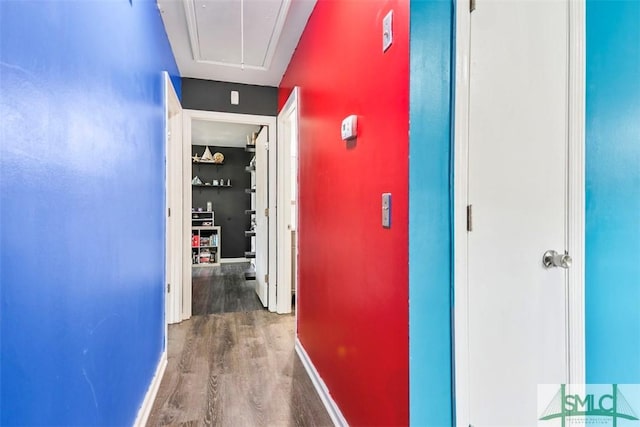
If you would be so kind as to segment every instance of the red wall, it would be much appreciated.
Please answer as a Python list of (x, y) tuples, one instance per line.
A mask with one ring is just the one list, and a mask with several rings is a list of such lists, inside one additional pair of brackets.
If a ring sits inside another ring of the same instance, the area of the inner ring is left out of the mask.
[[(300, 192), (298, 322), (298, 336), (343, 414), (351, 425), (408, 425), (408, 65), (408, 0), (319, 0), (281, 84), (279, 105), (281, 109), (294, 86), (300, 86), (299, 188)], [(341, 120), (351, 114), (358, 114), (359, 137), (354, 145), (340, 140)], [(394, 43), (386, 53), (382, 52), (381, 21), (390, 8), (394, 11)], [(392, 229), (381, 227), (381, 196), (383, 192), (392, 192)]]

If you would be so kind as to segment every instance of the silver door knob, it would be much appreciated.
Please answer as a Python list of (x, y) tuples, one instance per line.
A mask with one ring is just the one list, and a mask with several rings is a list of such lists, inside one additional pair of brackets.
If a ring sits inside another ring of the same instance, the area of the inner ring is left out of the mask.
[(572, 258), (567, 254), (561, 254), (556, 251), (552, 250), (547, 250), (543, 255), (543, 264), (546, 268), (559, 267), (567, 269), (567, 268), (571, 267), (572, 262)]

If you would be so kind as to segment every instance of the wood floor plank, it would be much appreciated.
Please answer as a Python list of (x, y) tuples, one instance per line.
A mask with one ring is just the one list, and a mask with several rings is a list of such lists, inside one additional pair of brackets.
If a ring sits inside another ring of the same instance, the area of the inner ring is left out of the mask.
[[(279, 315), (265, 311), (259, 306), (260, 310), (202, 315), (169, 327), (168, 350), (168, 366), (159, 390), (148, 422), (148, 426), (246, 426), (250, 427), (269, 426), (331, 426), (331, 421), (304, 368), (294, 351), (295, 319), (293, 315)], [(252, 287), (232, 279), (221, 281), (236, 288), (225, 293), (225, 309), (232, 307), (243, 309), (252, 307), (253, 302), (246, 298), (255, 296)], [(199, 279), (211, 281), (215, 275), (200, 273)], [(213, 306), (210, 292), (201, 307)], [(219, 274), (224, 280), (225, 272), (220, 270)], [(252, 293), (242, 292), (243, 286)], [(228, 274), (237, 274), (233, 269)]]
[(247, 281), (244, 277), (244, 273), (247, 267), (247, 263), (239, 263), (235, 264), (225, 264), (218, 266), (194, 269), (192, 285), (192, 315), (199, 315), (230, 312), (260, 310), (264, 309), (255, 292), (255, 281)]

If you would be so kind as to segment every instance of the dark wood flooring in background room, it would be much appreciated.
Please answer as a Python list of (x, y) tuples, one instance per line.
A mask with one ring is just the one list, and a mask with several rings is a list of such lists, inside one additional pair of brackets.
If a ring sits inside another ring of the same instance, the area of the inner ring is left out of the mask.
[(148, 426), (225, 426), (242, 427), (279, 426), (332, 426), (331, 420), (294, 350), (295, 319), (293, 315), (279, 315), (262, 310), (199, 316), (169, 327), (168, 352), (168, 365), (148, 421)]
[(245, 281), (244, 272), (249, 267), (249, 263), (231, 263), (213, 267), (203, 267), (193, 268), (192, 279), (192, 314), (197, 315), (259, 310), (264, 309), (254, 289), (255, 281)]

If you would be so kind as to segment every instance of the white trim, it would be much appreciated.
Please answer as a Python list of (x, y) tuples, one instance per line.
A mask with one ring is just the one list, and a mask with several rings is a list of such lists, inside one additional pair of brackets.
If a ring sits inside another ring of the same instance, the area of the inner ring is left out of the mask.
[(238, 258), (221, 258), (219, 262), (220, 264), (233, 263), (237, 263), (250, 262), (250, 259), (242, 257)]
[(586, 27), (585, 0), (569, 0), (569, 89), (568, 100), (569, 107), (568, 126), (569, 160), (568, 183), (569, 192), (568, 209), (569, 220), (567, 249), (573, 260), (573, 266), (568, 270), (569, 318), (570, 335), (568, 344), (570, 361), (569, 383), (586, 384), (585, 363), (586, 358), (585, 337), (585, 322), (584, 291), (585, 281), (584, 277), (585, 259), (585, 227), (584, 223), (585, 209), (585, 101), (586, 91), (585, 74), (586, 66), (585, 59)]
[(141, 406), (138, 411), (136, 419), (134, 423), (134, 427), (144, 427), (147, 423), (150, 414), (156, 397), (163, 377), (168, 363), (167, 358), (167, 352), (166, 349), (162, 354), (157, 366), (156, 371), (147, 391), (147, 392)]
[[(272, 116), (255, 115), (183, 109), (183, 159), (184, 163), (183, 176), (184, 193), (183, 200), (183, 212), (184, 218), (191, 218), (192, 195), (191, 190), (191, 149), (192, 129), (191, 125), (193, 120), (210, 121), (268, 126), (269, 141), (276, 141), (276, 117)], [(190, 245), (185, 245), (183, 265), (183, 281), (182, 285), (183, 303), (183, 320), (190, 318), (192, 314), (192, 286), (191, 253)], [(269, 311), (276, 311), (275, 302), (275, 281), (273, 285), (269, 283), (269, 293), (273, 286), (274, 298), (273, 308), (269, 303)], [(190, 236), (190, 221), (184, 221), (184, 236)], [(274, 239), (270, 227), (269, 240)], [(270, 264), (272, 254), (269, 250)], [(246, 261), (245, 257), (238, 260)], [(226, 261), (221, 259), (221, 263)]]
[(345, 427), (349, 425), (336, 403), (331, 396), (329, 391), (326, 385), (322, 379), (308, 355), (299, 339), (296, 336), (295, 345), (295, 350), (299, 357), (304, 367), (327, 411), (335, 427)]
[(268, 310), (275, 313), (277, 309), (277, 247), (278, 243), (277, 236), (277, 196), (278, 192), (277, 179), (277, 151), (279, 146), (277, 135), (279, 131), (276, 124), (276, 132), (269, 133), (267, 145), (268, 147), (268, 179), (269, 183), (268, 192), (268, 207), (269, 211), (268, 220), (269, 237), (268, 244), (268, 273), (269, 278), (268, 291)]
[[(192, 200), (191, 174), (192, 170), (191, 125), (191, 118), (187, 112), (189, 110), (183, 110), (183, 125), (182, 123), (183, 137), (182, 145), (183, 151), (182, 187), (183, 195), (183, 219), (182, 241), (190, 241), (192, 230), (191, 212)], [(182, 320), (186, 320), (192, 317), (192, 250), (190, 244), (183, 244), (183, 256), (182, 271), (183, 275), (181, 284), (182, 302), (181, 313), (182, 311)]]
[[(568, 380), (574, 384), (585, 382), (584, 272), (584, 209), (585, 179), (584, 175), (585, 81), (585, 0), (568, 0), (569, 8), (569, 162), (569, 177), (568, 224), (570, 238), (566, 245), (573, 259), (573, 267), (568, 271), (569, 319), (570, 334), (568, 341), (570, 371)], [(469, 426), (469, 415), (468, 342), (468, 276), (467, 265), (468, 247), (466, 227), (466, 207), (468, 203), (468, 135), (470, 24), (469, 0), (456, 0), (455, 11), (455, 60), (454, 167), (454, 299), (454, 389), (455, 421), (457, 426)]]
[(290, 213), (288, 209), (290, 205), (290, 200), (284, 200), (290, 192), (292, 176), (294, 172), (297, 180), (298, 170), (292, 172), (290, 158), (291, 158), (289, 132), (291, 128), (290, 121), (295, 120), (296, 137), (296, 141), (299, 145), (299, 88), (295, 87), (278, 115), (278, 151), (277, 168), (278, 172), (277, 183), (277, 206), (287, 207), (277, 213), (277, 248), (277, 273), (276, 277), (277, 287), (277, 313), (283, 314), (292, 312), (292, 283), (295, 279), (290, 276), (291, 266)]
[(454, 366), (452, 370), (454, 375), (455, 413), (456, 425), (469, 426), (469, 380), (467, 375), (468, 369), (468, 279), (467, 258), (468, 244), (466, 228), (466, 207), (468, 203), (468, 139), (469, 71), (470, 39), (470, 15), (468, 7), (468, 0), (456, 0), (455, 15), (456, 24), (455, 47), (455, 79), (454, 144), (454, 266), (454, 318), (453, 335)]
[[(164, 71), (165, 119), (165, 249), (165, 289), (167, 283), (171, 283), (172, 292), (164, 291), (165, 301), (165, 324), (176, 323), (181, 320), (182, 295), (180, 291), (181, 287), (183, 265), (181, 254), (183, 247), (182, 230), (183, 216), (181, 211), (178, 207), (182, 204), (183, 195), (181, 186), (182, 172), (182, 152), (181, 147), (175, 145), (182, 143), (182, 107), (168, 72)], [(172, 207), (172, 217), (168, 216), (166, 211)], [(165, 338), (167, 335), (167, 330), (165, 330)], [(171, 254), (171, 259), (166, 255)]]

